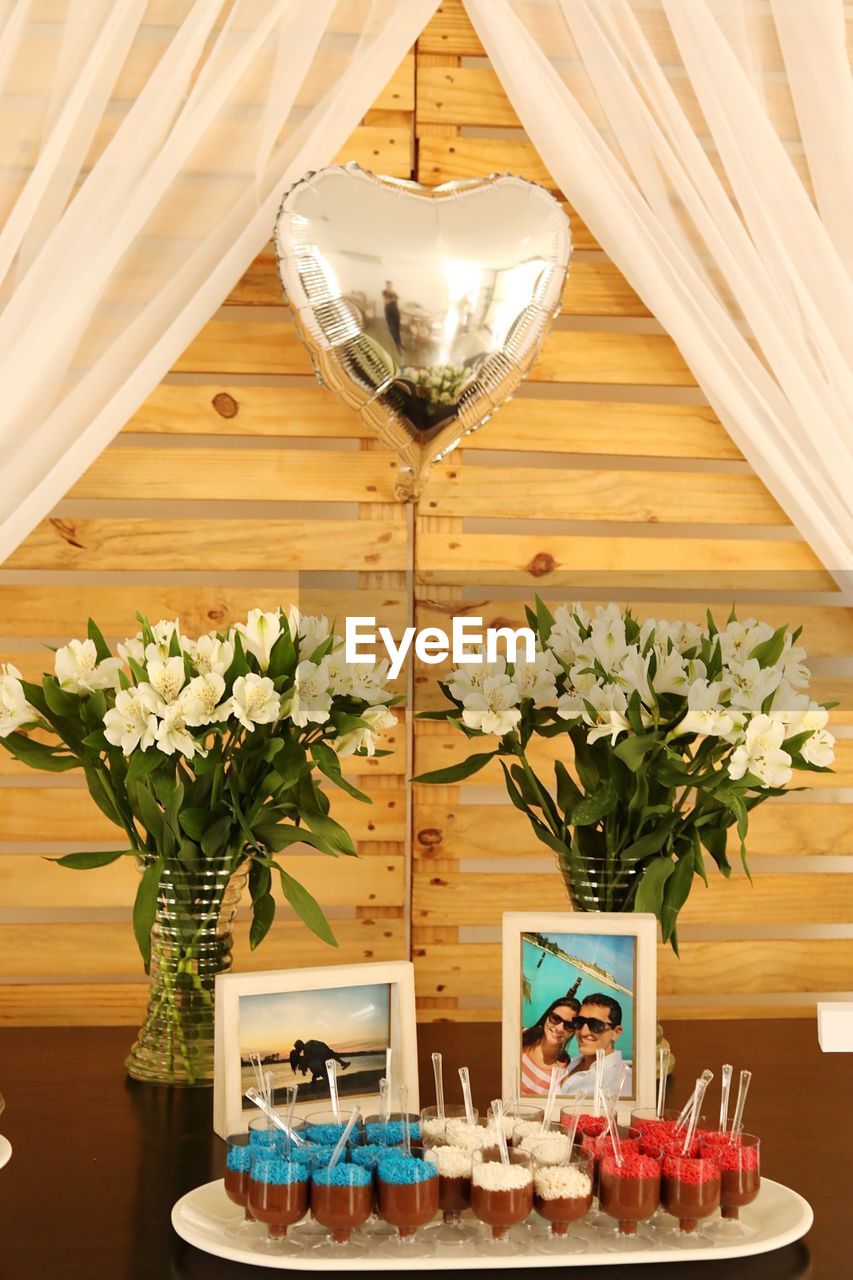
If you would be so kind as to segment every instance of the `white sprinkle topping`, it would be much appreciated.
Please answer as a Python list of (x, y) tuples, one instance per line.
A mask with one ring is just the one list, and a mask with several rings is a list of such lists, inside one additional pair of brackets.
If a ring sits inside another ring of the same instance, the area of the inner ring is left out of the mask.
[(430, 1149), (426, 1153), (426, 1158), (437, 1165), (440, 1176), (448, 1178), (471, 1178), (472, 1164), (471, 1152), (460, 1146), (447, 1145)]
[(570, 1198), (584, 1198), (591, 1194), (591, 1180), (587, 1172), (575, 1165), (563, 1165), (559, 1166), (549, 1166), (537, 1169), (534, 1180), (535, 1193), (543, 1199)]
[(529, 1169), (521, 1165), (505, 1165), (499, 1161), (490, 1161), (476, 1164), (472, 1171), (472, 1181), (474, 1185), (481, 1187), (485, 1190), (502, 1191), (521, 1189), (530, 1185), (532, 1177)]
[(443, 1137), (445, 1128), (445, 1122), (436, 1118), (422, 1120), (422, 1135), (432, 1138)]
[(524, 1137), (519, 1145), (522, 1150), (533, 1152), (536, 1158), (546, 1163), (558, 1163), (567, 1158), (570, 1149), (572, 1145), (568, 1135), (554, 1132), (543, 1134), (530, 1134)]
[(461, 1147), (468, 1151), (478, 1150), (494, 1141), (494, 1137), (484, 1126), (476, 1125), (469, 1125), (466, 1121), (454, 1120), (447, 1122), (445, 1133), (448, 1140), (452, 1145)]

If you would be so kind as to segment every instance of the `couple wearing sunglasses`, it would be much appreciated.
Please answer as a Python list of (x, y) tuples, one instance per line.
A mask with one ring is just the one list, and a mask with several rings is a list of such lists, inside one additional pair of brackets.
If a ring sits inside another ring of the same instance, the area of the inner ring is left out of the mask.
[[(618, 1001), (598, 991), (584, 997), (582, 1003), (569, 994), (554, 1001), (522, 1035), (521, 1081), (524, 1094), (547, 1095), (554, 1064), (564, 1069), (558, 1092), (563, 1096), (591, 1096), (594, 1091), (594, 1072), (597, 1050), (603, 1049), (605, 1054), (603, 1088), (607, 1093), (616, 1087), (623, 1065), (622, 1055), (616, 1045), (622, 1030), (622, 1009)], [(623, 1085), (622, 1096), (633, 1096), (630, 1071)], [(578, 1053), (571, 1057), (569, 1050), (571, 1042)]]

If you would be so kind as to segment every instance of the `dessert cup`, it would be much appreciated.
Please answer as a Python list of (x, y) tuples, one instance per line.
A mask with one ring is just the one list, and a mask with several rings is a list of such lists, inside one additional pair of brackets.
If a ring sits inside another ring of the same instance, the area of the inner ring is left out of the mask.
[(227, 1138), (227, 1149), (224, 1185), (226, 1196), (244, 1211), (225, 1228), (225, 1233), (229, 1238), (249, 1242), (259, 1239), (265, 1234), (264, 1229), (254, 1218), (248, 1206), (248, 1189), (250, 1172), (251, 1152), (249, 1133), (238, 1133)]
[(760, 1138), (740, 1132), (734, 1140), (717, 1143), (702, 1142), (700, 1149), (703, 1154), (715, 1148), (720, 1154), (720, 1218), (704, 1226), (702, 1232), (704, 1237), (715, 1242), (737, 1242), (745, 1240), (755, 1233), (755, 1229), (739, 1217), (741, 1209), (756, 1199), (760, 1189)]
[(325, 1163), (312, 1169), (311, 1188), (311, 1210), (316, 1221), (329, 1230), (329, 1238), (313, 1250), (316, 1255), (333, 1259), (344, 1259), (365, 1254), (368, 1248), (364, 1242), (352, 1238), (352, 1232), (366, 1223), (373, 1209), (373, 1172), (361, 1164), (339, 1163), (331, 1167)]
[(361, 1238), (371, 1241), (390, 1238), (395, 1234), (395, 1229), (380, 1218), (377, 1211), (378, 1199), (378, 1176), (377, 1172), (379, 1160), (389, 1154), (389, 1148), (380, 1145), (364, 1143), (350, 1149), (350, 1161), (354, 1164), (369, 1170), (371, 1175), (372, 1193), (371, 1212), (367, 1219), (357, 1230), (357, 1235)]
[[(421, 1130), (421, 1141), (425, 1147), (430, 1147), (447, 1140), (445, 1136), (445, 1129), (448, 1122), (464, 1122), (467, 1118), (464, 1106), (460, 1105), (445, 1105), (443, 1118), (439, 1118), (437, 1107), (433, 1106), (423, 1108), (420, 1114)], [(475, 1124), (479, 1120), (478, 1112), (474, 1109), (473, 1116)]]
[(698, 1233), (699, 1224), (717, 1210), (720, 1203), (720, 1148), (706, 1146), (701, 1154), (691, 1155), (664, 1153), (661, 1166), (661, 1201), (663, 1208), (679, 1223), (674, 1229), (658, 1233), (661, 1240), (677, 1247), (686, 1248), (701, 1246), (707, 1243)]
[(370, 1145), (380, 1145), (386, 1147), (400, 1147), (404, 1140), (404, 1119), (408, 1124), (410, 1142), (421, 1142), (421, 1123), (419, 1114), (411, 1113), (391, 1112), (386, 1119), (378, 1114), (366, 1116), (364, 1120), (364, 1141)]
[(518, 1148), (509, 1148), (509, 1164), (503, 1164), (498, 1146), (491, 1146), (472, 1153), (471, 1207), (476, 1217), (492, 1230), (480, 1246), (488, 1255), (507, 1256), (526, 1252), (530, 1242), (510, 1237), (511, 1229), (525, 1223), (531, 1212), (533, 1203), (533, 1178), (531, 1154)]
[[(351, 1111), (341, 1109), (337, 1114), (330, 1110), (317, 1111), (306, 1116), (304, 1129), (301, 1135), (314, 1147), (334, 1147), (341, 1136), (351, 1116)], [(362, 1139), (362, 1126), (358, 1122), (352, 1130), (347, 1146), (357, 1145)]]
[(304, 1217), (308, 1208), (311, 1170), (309, 1163), (286, 1161), (275, 1148), (261, 1145), (252, 1147), (248, 1188), (248, 1206), (255, 1219), (267, 1227), (266, 1236), (253, 1245), (253, 1250), (278, 1256), (304, 1253), (304, 1244), (287, 1238), (288, 1229)]
[(425, 1236), (435, 1244), (453, 1248), (457, 1248), (471, 1243), (482, 1234), (477, 1226), (463, 1221), (463, 1213), (470, 1208), (471, 1196), (472, 1152), (463, 1147), (439, 1143), (425, 1149), (425, 1158), (438, 1168), (439, 1194), (438, 1208), (442, 1215), (442, 1221), (428, 1225), (425, 1229)]
[(549, 1225), (548, 1235), (543, 1239), (537, 1238), (535, 1244), (537, 1251), (556, 1254), (584, 1251), (588, 1246), (586, 1241), (571, 1233), (571, 1226), (585, 1217), (591, 1208), (593, 1200), (591, 1158), (577, 1151), (560, 1155), (553, 1139), (546, 1136), (532, 1147), (534, 1183), (533, 1208)]
[(402, 1262), (406, 1257), (433, 1252), (435, 1245), (418, 1231), (437, 1214), (439, 1198), (439, 1181), (437, 1165), (423, 1158), (423, 1148), (415, 1148), (410, 1156), (391, 1149), (379, 1162), (377, 1169), (379, 1216), (396, 1229), (397, 1234), (380, 1245), (378, 1251), (384, 1256), (398, 1257)]
[(616, 1229), (603, 1234), (602, 1243), (608, 1251), (637, 1251), (648, 1249), (653, 1233), (638, 1232), (638, 1225), (651, 1218), (660, 1203), (660, 1181), (661, 1157), (625, 1149), (624, 1143), (620, 1160), (612, 1150), (601, 1156), (599, 1176), (601, 1210), (618, 1223)]

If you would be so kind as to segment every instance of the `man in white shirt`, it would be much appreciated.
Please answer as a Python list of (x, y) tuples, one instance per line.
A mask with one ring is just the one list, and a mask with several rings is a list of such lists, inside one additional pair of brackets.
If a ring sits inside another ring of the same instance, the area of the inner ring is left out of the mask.
[[(599, 992), (584, 997), (579, 1013), (574, 1020), (575, 1042), (581, 1055), (572, 1060), (561, 1082), (559, 1093), (564, 1096), (593, 1096), (596, 1050), (603, 1049), (605, 1053), (602, 1087), (605, 1093), (612, 1093), (619, 1081), (623, 1066), (623, 1054), (615, 1047), (622, 1030), (622, 1009), (618, 1001)], [(632, 1097), (632, 1073), (630, 1069), (626, 1072), (620, 1097)]]

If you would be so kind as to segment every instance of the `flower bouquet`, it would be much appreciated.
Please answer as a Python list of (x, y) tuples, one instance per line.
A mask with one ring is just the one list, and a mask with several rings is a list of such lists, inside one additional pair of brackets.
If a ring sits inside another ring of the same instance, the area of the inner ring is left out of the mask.
[[(834, 739), (826, 728), (829, 707), (808, 699), (809, 674), (798, 632), (733, 615), (719, 629), (709, 611), (706, 625), (637, 618), (615, 605), (598, 607), (593, 618), (579, 605), (559, 607), (553, 615), (539, 598), (527, 611), (529, 652), (514, 662), (473, 654), (440, 686), (452, 706), (425, 716), (450, 721), (471, 739), (497, 738), (497, 744), (453, 766), (419, 777), (418, 782), (453, 783), (471, 776), (496, 757), (500, 762), (511, 802), (526, 815), (537, 838), (554, 851), (575, 909), (652, 912), (659, 918), (663, 937), (677, 951), (676, 919), (697, 875), (707, 883), (705, 851), (728, 878), (728, 829), (735, 827), (747, 876), (746, 843), (750, 810), (770, 797), (783, 794), (796, 771), (828, 771), (834, 759)], [(556, 761), (550, 786), (532, 766), (527, 752), (534, 737), (567, 738), (565, 759)]]
[(362, 802), (370, 799), (341, 775), (340, 757), (375, 753), (375, 735), (397, 723), (389, 708), (397, 702), (386, 687), (387, 663), (352, 666), (343, 660), (343, 641), (332, 632), (326, 619), (306, 616), (291, 607), (289, 615), (253, 610), (244, 624), (193, 639), (183, 634), (178, 620), (151, 624), (139, 615), (141, 630), (112, 653), (91, 619), (86, 640), (73, 640), (54, 654), (54, 672), (35, 685), (10, 666), (0, 668), (0, 743), (26, 765), (51, 772), (82, 768), (93, 801), (122, 834), (120, 847), (111, 851), (85, 851), (58, 858), (59, 865), (78, 870), (101, 867), (128, 856), (137, 859), (141, 872), (133, 910), (133, 927), (152, 985), (147, 1018), (126, 1065), (136, 1078), (175, 1083), (208, 1083), (212, 1075), (214, 974), (230, 967), (230, 924), (247, 878), (252, 902), (250, 944), (254, 949), (270, 930), (277, 909), (271, 886), (275, 875), (287, 902), (322, 940), (337, 945), (320, 906), (279, 859), (295, 843), (307, 844), (328, 855), (356, 855), (348, 832), (331, 816), (329, 796), (318, 785), (318, 774)]

